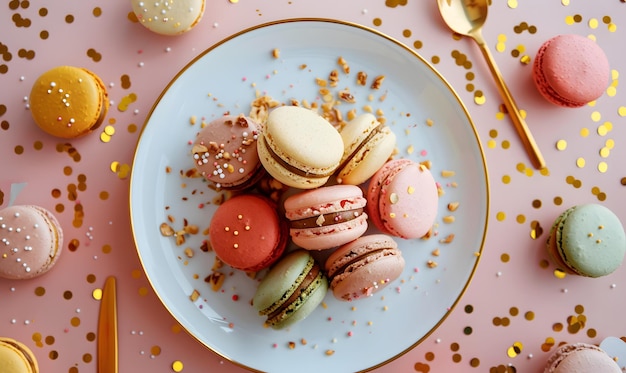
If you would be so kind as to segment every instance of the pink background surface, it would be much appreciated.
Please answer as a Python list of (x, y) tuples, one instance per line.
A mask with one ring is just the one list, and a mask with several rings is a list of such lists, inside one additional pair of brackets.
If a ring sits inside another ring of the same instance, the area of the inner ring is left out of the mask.
[[(478, 49), (469, 39), (455, 40), (439, 18), (435, 1), (399, 0), (328, 1), (209, 1), (202, 22), (193, 31), (178, 37), (161, 37), (128, 20), (129, 1), (33, 2), (15, 0), (0, 6), (0, 23), (0, 207), (9, 205), (13, 183), (25, 183), (14, 204), (38, 204), (55, 211), (64, 228), (67, 245), (62, 257), (52, 272), (31, 281), (0, 280), (0, 334), (21, 340), (33, 349), (44, 372), (96, 372), (96, 330), (99, 302), (92, 296), (110, 274), (118, 278), (120, 371), (171, 372), (174, 361), (182, 362), (185, 372), (212, 371), (239, 372), (244, 370), (205, 349), (178, 326), (153, 292), (141, 268), (131, 235), (128, 203), (129, 171), (141, 126), (160, 92), (181, 68), (202, 51), (235, 32), (268, 21), (297, 17), (336, 18), (378, 29), (414, 49), (435, 66), (458, 92), (473, 118), (485, 150), (491, 190), (488, 233), (481, 262), (467, 291), (449, 318), (420, 345), (377, 371), (384, 372), (504, 371), (539, 372), (555, 345), (564, 342), (600, 343), (607, 336), (626, 336), (623, 303), (626, 292), (626, 267), (602, 279), (557, 278), (543, 248), (552, 221), (564, 208), (581, 203), (603, 203), (626, 222), (624, 122), (626, 98), (617, 83), (624, 67), (623, 33), (626, 26), (626, 4), (618, 0), (584, 1), (549, 0), (494, 1), (484, 33), (495, 58), (547, 161), (548, 172), (533, 171), (508, 118), (502, 114), (500, 99)], [(63, 64), (87, 67), (97, 73), (107, 85), (113, 104), (105, 122), (116, 130), (110, 139), (100, 137), (104, 127), (87, 137), (67, 142), (42, 133), (32, 122), (26, 99), (37, 76), (51, 67)], [(531, 65), (523, 63), (524, 55), (533, 60), (540, 43), (562, 32), (594, 37), (607, 54), (612, 70), (611, 85), (597, 102), (578, 109), (563, 109), (550, 105), (538, 95), (531, 81)], [(127, 108), (117, 105), (129, 101)]]

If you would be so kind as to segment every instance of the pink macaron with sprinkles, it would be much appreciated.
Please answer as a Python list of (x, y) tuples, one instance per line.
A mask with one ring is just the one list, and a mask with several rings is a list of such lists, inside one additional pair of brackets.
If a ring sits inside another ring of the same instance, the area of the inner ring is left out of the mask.
[(284, 201), (285, 215), (290, 223), (290, 233), (293, 243), (307, 250), (324, 250), (339, 246), (355, 239), (364, 234), (368, 227), (367, 215), (365, 209), (367, 201), (363, 196), (362, 190), (358, 186), (352, 185), (334, 185), (310, 190), (292, 195)]
[(49, 271), (56, 263), (62, 251), (63, 239), (62, 229), (56, 217), (49, 211), (43, 207), (32, 205), (15, 205), (0, 210), (0, 277), (15, 280), (30, 279), (41, 275)]
[(533, 66), (533, 78), (536, 86), (543, 97), (550, 102), (561, 107), (577, 108), (585, 105), (599, 98), (608, 87), (610, 76), (610, 68), (607, 56), (597, 43), (589, 38), (573, 34), (557, 35), (543, 43), (536, 54)]
[(404, 270), (405, 262), (401, 251), (392, 237), (382, 234), (372, 234), (363, 236), (338, 248), (326, 259), (325, 268), (330, 280), (330, 288), (337, 299), (345, 301), (351, 301), (369, 297), (381, 290), (398, 278)]
[(367, 212), (373, 224), (384, 233), (407, 239), (423, 237), (431, 229), (436, 217), (438, 208), (438, 194), (437, 185), (429, 169), (423, 165), (408, 159), (396, 159), (387, 162), (371, 179), (367, 191)]

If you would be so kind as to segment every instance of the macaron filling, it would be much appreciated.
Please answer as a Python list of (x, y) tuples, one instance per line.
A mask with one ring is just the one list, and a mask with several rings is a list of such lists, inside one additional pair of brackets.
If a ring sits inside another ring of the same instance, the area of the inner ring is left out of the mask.
[(276, 162), (282, 167), (288, 171), (296, 175), (308, 178), (319, 179), (328, 177), (333, 174), (335, 169), (333, 167), (330, 171), (319, 173), (314, 173), (309, 171), (303, 170), (290, 164), (278, 155), (270, 145), (264, 136), (262, 140), (272, 159)]
[(272, 311), (268, 316), (267, 323), (273, 326), (289, 317), (292, 314), (305, 302), (308, 296), (317, 286), (311, 286), (322, 280), (323, 275), (318, 264), (314, 264), (302, 280), (299, 285), (296, 286), (290, 294), (285, 293), (281, 299), (285, 299), (285, 301), (277, 308)]
[(295, 229), (304, 229), (328, 226), (353, 220), (357, 218), (363, 214), (364, 209), (362, 208), (348, 210), (328, 213), (297, 220), (290, 221), (290, 228)]
[(347, 166), (352, 160), (365, 146), (367, 144), (377, 135), (383, 130), (384, 126), (382, 123), (380, 123), (356, 146), (349, 155), (346, 156), (343, 162), (339, 165), (338, 169), (341, 170)]
[(367, 257), (372, 257), (379, 256), (382, 252), (383, 256), (385, 255), (394, 255), (396, 254), (385, 248), (380, 248), (361, 254), (354, 251), (350, 251), (344, 258), (345, 262), (343, 262), (340, 266), (333, 269), (329, 271), (329, 275), (331, 283), (334, 279), (336, 275), (347, 273), (351, 272), (355, 267), (351, 267), (354, 265), (361, 262), (367, 262)]

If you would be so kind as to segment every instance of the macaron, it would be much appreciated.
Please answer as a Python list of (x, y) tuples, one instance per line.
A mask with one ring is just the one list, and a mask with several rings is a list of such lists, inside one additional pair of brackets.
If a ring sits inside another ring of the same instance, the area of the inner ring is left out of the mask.
[(313, 250), (324, 250), (339, 246), (355, 239), (364, 234), (368, 227), (367, 215), (364, 211), (367, 202), (360, 188), (353, 185), (334, 185), (305, 191), (289, 196), (284, 202), (285, 215), (290, 223), (290, 233), (293, 243), (304, 249)]
[(351, 301), (371, 296), (384, 288), (399, 277), (405, 268), (405, 261), (397, 244), (390, 236), (382, 234), (372, 234), (363, 236), (340, 247), (329, 256), (325, 263), (325, 269), (329, 278), (331, 291), (338, 300)]
[(594, 278), (608, 275), (620, 267), (626, 253), (626, 235), (622, 224), (617, 216), (608, 208), (599, 204), (585, 204), (571, 207), (558, 216), (551, 228), (547, 243), (547, 249), (550, 256), (559, 268), (567, 273)]
[(275, 329), (281, 329), (292, 325), (306, 318), (320, 305), (328, 290), (328, 281), (320, 266), (306, 250), (295, 250), (286, 255), (270, 269), (266, 276), (262, 279), (253, 298), (253, 306), (259, 311), (259, 315), (267, 317), (265, 324)]
[(394, 151), (396, 144), (396, 136), (390, 128), (379, 122), (375, 116), (370, 113), (365, 113), (356, 117), (350, 121), (342, 128), (340, 132), (344, 145), (344, 151), (336, 178), (337, 183), (342, 184), (347, 184), (358, 185), (363, 183), (379, 170), (386, 161), (388, 161)]
[(158, 34), (171, 36), (182, 34), (194, 28), (201, 21), (205, 8), (205, 0), (157, 0), (153, 1), (137, 0), (131, 0), (132, 9), (139, 23), (149, 30)]
[(279, 218), (275, 204), (267, 198), (252, 194), (242, 194), (230, 198), (219, 206), (212, 217), (209, 227), (209, 241), (217, 257), (226, 264), (243, 271), (256, 272), (268, 267), (277, 260), (284, 252), (288, 239), (287, 224)]
[(29, 107), (35, 123), (44, 131), (54, 136), (64, 138), (76, 138), (87, 134), (95, 130), (104, 122), (109, 106), (108, 93), (102, 80), (93, 72), (84, 68), (69, 66), (57, 66), (47, 71), (38, 77), (32, 87), (29, 98)]
[(544, 369), (544, 373), (594, 373), (598, 372), (607, 373), (620, 373), (622, 371), (618, 364), (603, 350), (597, 346), (585, 343), (576, 343), (574, 344), (565, 344), (560, 347), (550, 356)]
[(580, 107), (599, 98), (608, 87), (610, 76), (610, 70), (608, 58), (604, 52), (596, 42), (586, 37), (572, 34), (557, 35), (543, 43), (537, 53), (534, 61), (532, 73), (534, 81), (539, 91), (544, 98), (555, 105), (572, 108)]
[(406, 239), (423, 237), (432, 227), (436, 217), (438, 208), (438, 193), (436, 183), (429, 169), (418, 163), (408, 159), (396, 159), (387, 162), (370, 180), (367, 191), (367, 211), (372, 223), (382, 232)]
[(32, 351), (27, 346), (20, 342), (11, 338), (4, 337), (0, 337), (0, 371), (3, 373), (39, 373), (38, 361)]
[(31, 205), (14, 205), (0, 210), (0, 277), (17, 280), (34, 278), (47, 272), (55, 265), (62, 251), (63, 235), (62, 229), (56, 217), (49, 211), (42, 207)]
[(256, 143), (259, 132), (258, 124), (243, 115), (236, 116), (228, 115), (214, 120), (205, 125), (198, 133), (191, 151), (195, 166), (199, 173), (218, 188), (230, 190), (242, 190), (252, 186), (264, 175), (264, 170), (259, 160)]
[(295, 188), (306, 189), (312, 189), (324, 185), (339, 165), (343, 152), (343, 142), (337, 130), (324, 118), (312, 110), (296, 106), (282, 106), (274, 109), (270, 112), (262, 132), (262, 136), (257, 143), (258, 151), (261, 162), (269, 174), (282, 183)]

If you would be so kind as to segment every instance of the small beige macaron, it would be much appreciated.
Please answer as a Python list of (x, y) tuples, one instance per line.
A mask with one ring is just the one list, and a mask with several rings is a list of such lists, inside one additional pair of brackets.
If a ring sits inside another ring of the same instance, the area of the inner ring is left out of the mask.
[(337, 183), (344, 184), (358, 185), (366, 181), (379, 170), (392, 155), (396, 145), (396, 136), (389, 127), (379, 122), (375, 116), (369, 113), (365, 113), (356, 117), (346, 124), (340, 132), (344, 145), (344, 151), (340, 165), (336, 177)]
[(178, 35), (189, 31), (199, 23), (203, 15), (205, 8), (205, 0), (131, 0), (132, 9), (139, 23), (151, 31), (163, 35)]

